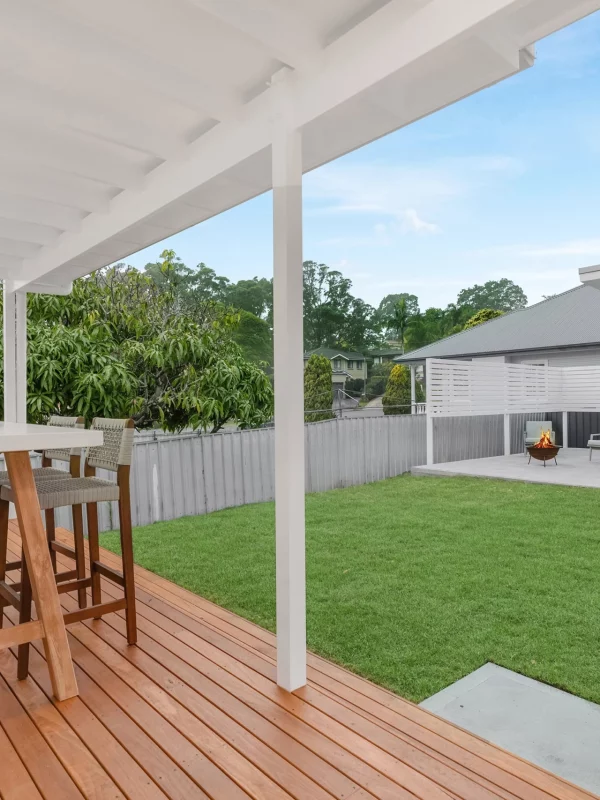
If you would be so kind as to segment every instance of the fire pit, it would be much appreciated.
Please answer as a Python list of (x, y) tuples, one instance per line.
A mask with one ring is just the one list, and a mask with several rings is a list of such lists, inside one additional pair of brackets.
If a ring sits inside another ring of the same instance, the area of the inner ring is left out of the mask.
[(529, 454), (529, 464), (531, 461), (532, 456), (535, 459), (543, 462), (543, 466), (545, 467), (548, 460), (554, 459), (556, 466), (557, 464), (556, 456), (561, 448), (552, 442), (551, 431), (543, 431), (539, 441), (534, 445), (527, 447), (527, 450)]

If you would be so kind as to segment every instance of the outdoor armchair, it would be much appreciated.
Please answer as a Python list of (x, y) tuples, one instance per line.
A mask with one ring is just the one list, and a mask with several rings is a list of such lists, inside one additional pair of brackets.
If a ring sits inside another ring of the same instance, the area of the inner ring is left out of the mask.
[(593, 450), (600, 450), (600, 433), (591, 434), (587, 446), (590, 451), (589, 460), (592, 461), (592, 454)]

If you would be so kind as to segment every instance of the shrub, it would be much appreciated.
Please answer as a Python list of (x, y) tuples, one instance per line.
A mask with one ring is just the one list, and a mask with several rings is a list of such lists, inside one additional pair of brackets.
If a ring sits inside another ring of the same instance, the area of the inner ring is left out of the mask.
[(366, 393), (369, 398), (378, 397), (384, 394), (391, 371), (395, 365), (392, 361), (374, 365), (370, 373), (366, 388)]
[(486, 308), (478, 311), (471, 317), (467, 321), (464, 326), (465, 330), (475, 327), (483, 323), (503, 315), (505, 312), (494, 309)]
[[(410, 368), (399, 364), (392, 367), (382, 402), (384, 414), (388, 415), (401, 414), (411, 414), (411, 389)], [(424, 402), (424, 393), (420, 384), (416, 382), (416, 402)]]
[(332, 407), (333, 401), (332, 372), (331, 362), (325, 356), (314, 354), (309, 358), (304, 371), (304, 406), (305, 410), (316, 412), (305, 415), (305, 421), (310, 422), (334, 418)]
[(356, 378), (358, 379), (347, 379), (345, 385), (345, 391), (351, 394), (362, 394), (364, 386), (364, 382), (363, 379)]

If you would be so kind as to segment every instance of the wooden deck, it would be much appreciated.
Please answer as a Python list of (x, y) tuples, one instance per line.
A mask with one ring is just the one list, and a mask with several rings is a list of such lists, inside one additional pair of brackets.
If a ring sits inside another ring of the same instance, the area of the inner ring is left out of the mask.
[[(335, 798), (402, 800), (468, 799), (589, 800), (589, 794), (461, 730), (418, 707), (318, 657), (309, 656), (309, 685), (291, 696), (276, 687), (274, 635), (146, 571), (138, 569), (139, 646), (126, 646), (124, 620), (121, 613), (68, 628), (81, 696), (62, 703), (52, 703), (48, 674), (40, 647), (32, 650), (30, 679), (16, 682), (16, 659), (10, 651), (0, 652), (0, 795), (5, 800), (61, 799), (80, 798), (212, 798), (218, 800), (297, 798), (324, 800)], [(19, 552), (18, 528), (12, 522), (10, 547), (16, 557)], [(74, 609), (75, 601), (68, 595), (60, 595), (65, 609)], [(106, 583), (105, 596), (116, 596), (118, 590)], [(107, 564), (119, 564), (114, 555), (103, 553)], [(14, 622), (14, 611), (6, 610), (5, 625)]]

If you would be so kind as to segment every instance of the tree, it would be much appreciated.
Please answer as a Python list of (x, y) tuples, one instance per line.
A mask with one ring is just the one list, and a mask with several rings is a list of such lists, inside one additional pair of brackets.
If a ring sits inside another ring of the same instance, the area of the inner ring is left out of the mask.
[(273, 396), (270, 381), (261, 369), (246, 359), (231, 336), (240, 318), (214, 302), (204, 305), (202, 314), (182, 309), (172, 257), (167, 256), (161, 266), (164, 281), (124, 266), (103, 270), (75, 282), (72, 294), (66, 297), (35, 295), (29, 296), (28, 415), (31, 422), (43, 422), (50, 414), (83, 415), (88, 421), (94, 416), (134, 416), (138, 428), (159, 425), (168, 431), (189, 427), (215, 431), (231, 420), (246, 428), (260, 425), (272, 416)]
[(272, 280), (255, 277), (248, 280), (241, 280), (236, 283), (230, 283), (223, 295), (223, 300), (233, 307), (250, 313), (262, 319), (268, 319), (272, 317), (273, 289)]
[(246, 358), (270, 372), (273, 364), (273, 338), (271, 329), (266, 321), (244, 310), (240, 310), (238, 314), (239, 322), (232, 334), (233, 340), (238, 344)]
[(488, 308), (505, 312), (525, 307), (527, 303), (527, 298), (521, 287), (506, 278), (498, 281), (488, 281), (483, 286), (477, 285), (463, 290), (458, 294), (457, 303), (458, 307), (468, 306), (474, 311)]
[(487, 309), (482, 309), (472, 316), (465, 324), (464, 329), (469, 329), (477, 326), (483, 323), (504, 315), (504, 312), (489, 308)]
[[(385, 392), (382, 399), (383, 410), (385, 415), (407, 414), (411, 414), (411, 386), (410, 369), (403, 365), (399, 364), (392, 367)], [(420, 383), (416, 383), (416, 402), (424, 402), (424, 394)]]
[(333, 418), (332, 406), (333, 402), (332, 369), (330, 360), (324, 356), (312, 354), (306, 364), (304, 374), (304, 405), (305, 411), (317, 412), (305, 414), (305, 421), (312, 422)]
[(393, 307), (392, 312), (386, 321), (388, 329), (394, 331), (398, 342), (404, 353), (406, 336), (411, 316), (406, 298), (402, 297)]
[(383, 328), (386, 328), (388, 319), (393, 316), (394, 310), (398, 302), (405, 299), (407, 312), (411, 316), (419, 313), (419, 303), (417, 295), (406, 293), (390, 294), (385, 296), (380, 302), (376, 312), (378, 320)]
[(370, 371), (370, 375), (366, 387), (366, 394), (368, 398), (373, 398), (381, 396), (384, 394), (391, 371), (395, 365), (392, 361), (389, 361), (374, 365)]
[(380, 343), (379, 327), (375, 310), (359, 298), (355, 298), (350, 292), (352, 282), (336, 270), (332, 270), (325, 264), (318, 264), (312, 261), (305, 261), (303, 265), (304, 291), (304, 344), (307, 351), (321, 346), (336, 347), (348, 350), (365, 350)]

